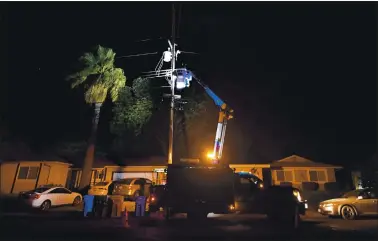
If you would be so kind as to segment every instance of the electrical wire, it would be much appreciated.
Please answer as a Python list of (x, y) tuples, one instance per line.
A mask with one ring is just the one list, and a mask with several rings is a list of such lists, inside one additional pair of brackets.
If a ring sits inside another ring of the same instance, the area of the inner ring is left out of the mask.
[(152, 52), (148, 53), (144, 53), (138, 54), (128, 55), (115, 57), (118, 58), (122, 58), (137, 57), (141, 56), (154, 55), (159, 53), (157, 52)]

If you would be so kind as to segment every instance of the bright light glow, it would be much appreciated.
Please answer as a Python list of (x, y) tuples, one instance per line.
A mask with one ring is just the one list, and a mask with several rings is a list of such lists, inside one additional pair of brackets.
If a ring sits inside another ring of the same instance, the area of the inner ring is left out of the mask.
[(208, 158), (211, 159), (215, 159), (215, 154), (213, 152), (209, 152), (207, 155)]
[(294, 192), (294, 197), (295, 195), (300, 203), (302, 200), (302, 198), (299, 192), (295, 190), (294, 190), (293, 194)]
[(181, 81), (176, 81), (176, 88), (180, 90), (185, 88), (186, 86), (185, 82)]
[(168, 51), (165, 51), (163, 54), (164, 63), (165, 62), (170, 62), (172, 59), (172, 52)]

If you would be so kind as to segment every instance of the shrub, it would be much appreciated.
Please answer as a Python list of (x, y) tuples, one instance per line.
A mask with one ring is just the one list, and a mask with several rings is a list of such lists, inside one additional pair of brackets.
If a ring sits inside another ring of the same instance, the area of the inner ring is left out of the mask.
[(319, 188), (319, 184), (315, 182), (303, 182), (302, 185), (303, 190), (314, 191), (318, 190)]
[(340, 191), (340, 188), (339, 183), (335, 182), (328, 182), (324, 184), (324, 187), (325, 191), (330, 192), (335, 192)]

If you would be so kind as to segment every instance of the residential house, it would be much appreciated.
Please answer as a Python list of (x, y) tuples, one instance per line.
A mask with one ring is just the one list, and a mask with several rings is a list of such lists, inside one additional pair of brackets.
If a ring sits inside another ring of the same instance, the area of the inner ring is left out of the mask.
[[(148, 158), (142, 158), (136, 159), (130, 158), (125, 160), (117, 161), (112, 161), (105, 159), (96, 159), (93, 166), (91, 180), (91, 185), (95, 184), (99, 182), (110, 181), (125, 178), (143, 177), (151, 180), (155, 183), (164, 184), (166, 180), (164, 169), (166, 168), (166, 163), (167, 161), (165, 157), (152, 157)], [(67, 186), (69, 188), (78, 188), (82, 171), (81, 162), (78, 163), (73, 165), (68, 175)]]
[(279, 185), (285, 183), (291, 183), (295, 187), (301, 188), (303, 182), (314, 182), (319, 184), (319, 190), (324, 190), (324, 184), (328, 182), (336, 182), (336, 177), (335, 173), (337, 169), (342, 169), (342, 167), (312, 161), (302, 157), (295, 155), (274, 162), (270, 164), (270, 166), (272, 173), (272, 183), (275, 185)]
[[(325, 182), (336, 182), (335, 171), (342, 168), (342, 167), (316, 162), (307, 159), (296, 155), (295, 155), (267, 164), (230, 164), (230, 167), (236, 172), (249, 172), (263, 180), (265, 186), (274, 185), (278, 185), (285, 184), (289, 182), (295, 187), (301, 188), (303, 182), (314, 182), (319, 183), (319, 189), (323, 191)], [(92, 172), (91, 185), (99, 182), (115, 180), (123, 178), (144, 177), (149, 179), (158, 184), (164, 184), (166, 180), (164, 170), (166, 166), (166, 157), (150, 157), (152, 158), (128, 159), (116, 162), (108, 160), (96, 160)], [(76, 164), (71, 168), (66, 185), (70, 188), (76, 188), (79, 184), (82, 170), (80, 164)]]
[(22, 191), (29, 191), (42, 185), (51, 184), (60, 185), (65, 186), (69, 169), (71, 164), (55, 159), (49, 159), (29, 158), (31, 159), (24, 158), (26, 159), (7, 161), (0, 160), (0, 190), (1, 194), (17, 194)]

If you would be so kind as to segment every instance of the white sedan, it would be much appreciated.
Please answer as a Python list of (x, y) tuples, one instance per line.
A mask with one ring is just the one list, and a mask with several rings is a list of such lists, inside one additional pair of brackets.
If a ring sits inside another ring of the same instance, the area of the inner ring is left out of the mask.
[(69, 204), (74, 206), (80, 204), (82, 200), (81, 194), (74, 192), (62, 187), (40, 187), (30, 191), (20, 193), (20, 198), (24, 200), (27, 204), (35, 208), (39, 208), (42, 210), (48, 210), (50, 207), (55, 206), (67, 205)]

